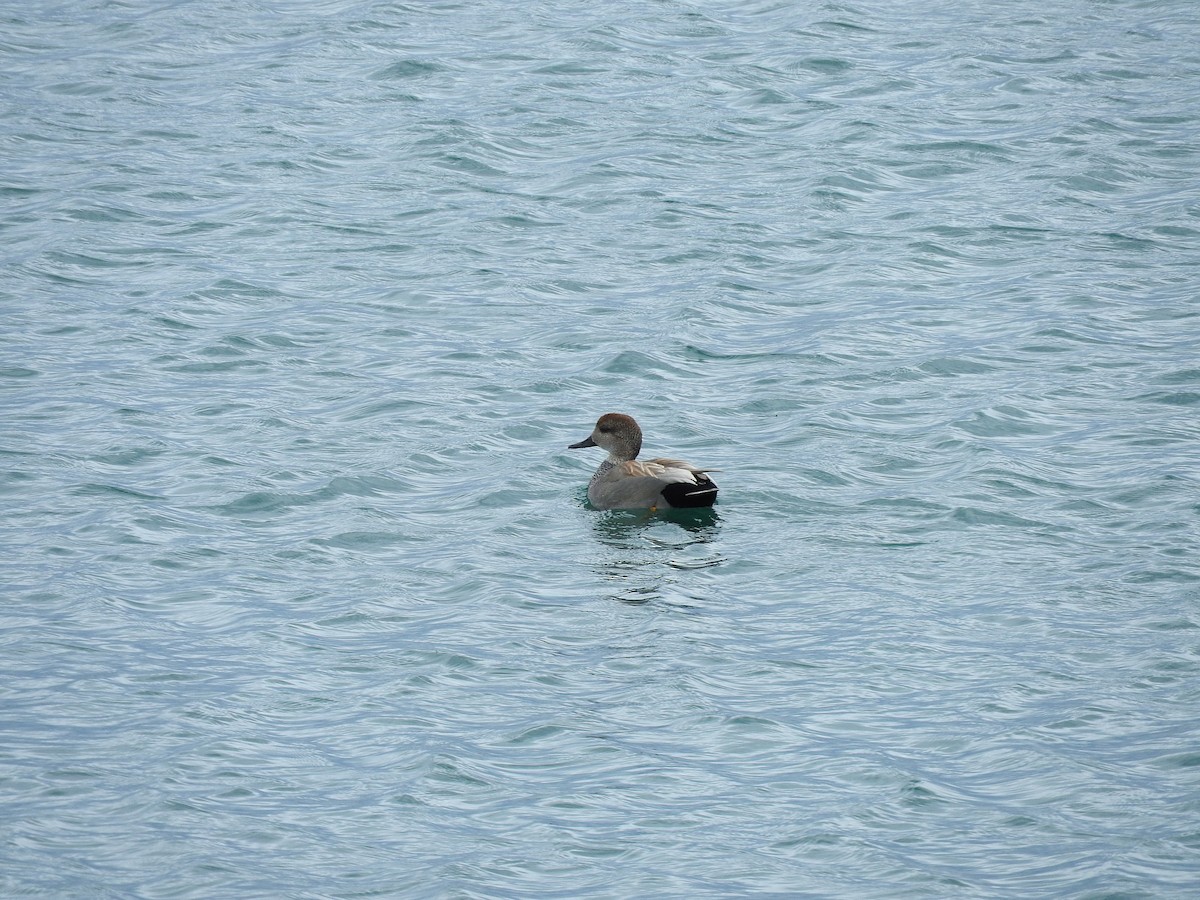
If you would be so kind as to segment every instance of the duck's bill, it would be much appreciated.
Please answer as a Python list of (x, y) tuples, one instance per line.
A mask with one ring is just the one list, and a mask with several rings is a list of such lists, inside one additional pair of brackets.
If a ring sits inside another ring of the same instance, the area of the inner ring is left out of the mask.
[(568, 449), (576, 449), (597, 446), (591, 436), (590, 436), (574, 444), (568, 445)]

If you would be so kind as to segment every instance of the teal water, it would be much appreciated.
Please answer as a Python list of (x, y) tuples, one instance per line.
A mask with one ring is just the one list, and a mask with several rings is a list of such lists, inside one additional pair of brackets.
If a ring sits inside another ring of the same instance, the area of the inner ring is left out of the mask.
[[(0, 577), (0, 895), (40, 897), (1195, 897), (1200, 889), (1200, 26), (1192, 0), (1029, 3), (578, 2), (114, 2), (0, 5), (0, 310)], [(638, 416), (648, 449), (720, 468), (721, 499), (712, 514), (597, 513), (583, 494), (597, 451), (566, 451), (610, 409)]]

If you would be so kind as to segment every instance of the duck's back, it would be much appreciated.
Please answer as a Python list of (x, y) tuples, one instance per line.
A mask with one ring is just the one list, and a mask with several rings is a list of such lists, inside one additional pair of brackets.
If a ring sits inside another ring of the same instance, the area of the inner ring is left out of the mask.
[(677, 508), (698, 508), (712, 506), (716, 499), (717, 487), (704, 471), (679, 460), (660, 458), (643, 461), (635, 460), (619, 464), (607, 462), (600, 467), (589, 482), (588, 497), (593, 506), (604, 509), (621, 508), (650, 508), (667, 506)]

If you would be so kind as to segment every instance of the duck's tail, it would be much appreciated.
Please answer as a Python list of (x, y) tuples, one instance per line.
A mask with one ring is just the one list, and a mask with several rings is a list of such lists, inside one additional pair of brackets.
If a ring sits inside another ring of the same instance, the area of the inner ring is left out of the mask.
[(662, 497), (674, 508), (700, 508), (713, 506), (717, 496), (718, 489), (714, 482), (704, 474), (696, 474), (696, 483), (678, 482), (667, 485), (662, 489)]

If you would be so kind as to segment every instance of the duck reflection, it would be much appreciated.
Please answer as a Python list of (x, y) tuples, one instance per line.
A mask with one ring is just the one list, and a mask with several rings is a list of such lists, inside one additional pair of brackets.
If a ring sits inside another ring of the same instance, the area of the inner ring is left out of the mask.
[(678, 605), (696, 607), (695, 603), (680, 603), (680, 596), (692, 593), (681, 589), (682, 572), (716, 566), (724, 561), (716, 546), (721, 526), (720, 516), (714, 508), (699, 509), (639, 510), (613, 510), (596, 515), (592, 522), (593, 532), (603, 552), (594, 565), (596, 573), (608, 585), (610, 598), (633, 605), (669, 598)]

